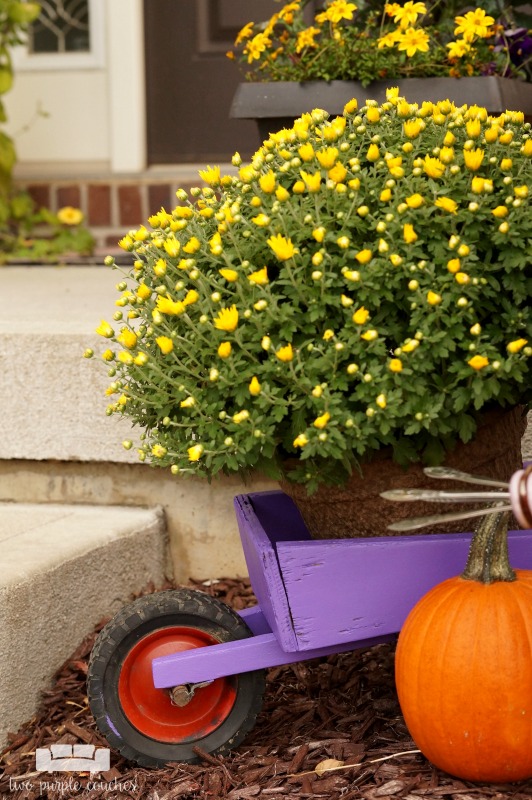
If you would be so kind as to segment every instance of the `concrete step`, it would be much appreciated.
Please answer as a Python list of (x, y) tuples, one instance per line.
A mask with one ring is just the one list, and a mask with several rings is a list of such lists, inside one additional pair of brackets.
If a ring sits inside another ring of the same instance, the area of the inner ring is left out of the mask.
[(40, 699), (40, 692), (49, 685), (50, 678), (101, 618), (112, 614), (129, 601), (131, 594), (151, 582), (161, 586), (169, 571), (166, 525), (161, 507), (147, 508), (113, 506), (0, 503), (0, 672), (0, 748), (8, 731), (14, 731), (34, 714)]

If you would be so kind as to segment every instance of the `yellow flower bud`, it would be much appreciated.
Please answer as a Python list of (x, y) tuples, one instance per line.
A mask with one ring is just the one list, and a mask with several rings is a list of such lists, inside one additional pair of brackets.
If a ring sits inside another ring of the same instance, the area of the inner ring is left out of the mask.
[(262, 388), (256, 376), (254, 376), (251, 381), (249, 385), (249, 391), (252, 396), (258, 396), (260, 393)]

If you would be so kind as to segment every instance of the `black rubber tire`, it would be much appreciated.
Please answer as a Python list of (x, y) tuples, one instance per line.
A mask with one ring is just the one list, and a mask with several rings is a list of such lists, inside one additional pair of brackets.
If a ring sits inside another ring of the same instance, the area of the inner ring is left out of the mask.
[(88, 669), (87, 690), (90, 708), (99, 729), (111, 747), (128, 759), (142, 766), (162, 766), (170, 762), (198, 762), (198, 756), (193, 750), (194, 745), (211, 754), (224, 754), (237, 745), (253, 727), (261, 707), (265, 684), (265, 670), (258, 670), (239, 674), (229, 678), (236, 683), (236, 698), (229, 714), (216, 729), (196, 740), (172, 743), (158, 741), (144, 734), (131, 724), (124, 712), (119, 700), (118, 683), (122, 666), (130, 650), (143, 636), (169, 626), (184, 626), (205, 632), (220, 642), (242, 639), (253, 635), (247, 625), (229, 606), (199, 591), (185, 589), (168, 591), (140, 598), (121, 610), (101, 631), (92, 650)]

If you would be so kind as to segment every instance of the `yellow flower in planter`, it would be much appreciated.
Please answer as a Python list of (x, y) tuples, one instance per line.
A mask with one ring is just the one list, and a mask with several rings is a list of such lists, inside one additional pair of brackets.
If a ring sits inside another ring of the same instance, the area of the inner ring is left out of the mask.
[(196, 444), (188, 448), (188, 457), (189, 461), (193, 462), (198, 461), (201, 457), (204, 451), (204, 447), (200, 444)]
[[(392, 447), (399, 459), (422, 454), (431, 443), (457, 442), (468, 427), (502, 395), (526, 402), (532, 322), (527, 268), (530, 258), (527, 230), (532, 169), (531, 134), (518, 114), (505, 113), (494, 119), (479, 107), (455, 107), (451, 102), (412, 104), (392, 92), (382, 105), (350, 106), (339, 122), (317, 108), (286, 129), (266, 139), (248, 165), (235, 155), (236, 174), (221, 177), (215, 193), (209, 185), (178, 194), (179, 210), (156, 214), (139, 239), (130, 234), (127, 245), (133, 261), (117, 285), (119, 310), (113, 309), (119, 330), (102, 321), (98, 331), (107, 339), (99, 362), (113, 378), (108, 391), (117, 397), (105, 413), (126, 416), (143, 431), (139, 457), (173, 468), (174, 473), (206, 476), (249, 470), (267, 457), (274, 472), (281, 454), (294, 460), (294, 478), (312, 489), (324, 481), (339, 484), (378, 449)], [(418, 418), (420, 398), (431, 396), (430, 426)], [(164, 244), (174, 238), (181, 256), (170, 258)], [(168, 449), (161, 459), (151, 451), (156, 443)], [(513, 137), (506, 146), (499, 137), (509, 131)], [(436, 379), (442, 391), (432, 392)]]
[(286, 345), (280, 348), (276, 351), (276, 356), (280, 361), (285, 362), (289, 362), (293, 360), (293, 349), (291, 344)]
[(266, 241), (276, 256), (281, 262), (292, 258), (296, 251), (290, 238), (285, 237), (280, 234), (271, 237)]
[(219, 311), (217, 316), (214, 321), (214, 325), (217, 329), (228, 332), (232, 332), (237, 328), (239, 320), (239, 313), (235, 304), (228, 308), (223, 308)]
[(468, 361), (469, 366), (473, 369), (477, 371), (481, 370), (489, 364), (489, 360), (484, 356), (479, 355), (475, 355), (470, 359)]
[(167, 355), (173, 351), (174, 345), (172, 339), (168, 337), (164, 336), (156, 337), (156, 343), (163, 354)]
[(528, 342), (528, 340), (523, 338), (519, 338), (521, 339), (514, 340), (507, 345), (507, 349), (509, 353), (514, 354), (520, 351)]

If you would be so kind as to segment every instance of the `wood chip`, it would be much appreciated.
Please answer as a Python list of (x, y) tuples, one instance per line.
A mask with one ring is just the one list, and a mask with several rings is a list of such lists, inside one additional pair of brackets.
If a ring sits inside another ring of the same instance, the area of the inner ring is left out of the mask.
[[(503, 786), (465, 782), (435, 769), (419, 754), (398, 755), (415, 749), (398, 709), (394, 680), (394, 646), (380, 645), (368, 650), (330, 656), (294, 665), (282, 665), (269, 670), (263, 706), (255, 727), (240, 747), (223, 758), (198, 750), (201, 760), (199, 764), (172, 764), (156, 769), (141, 768), (112, 752), (110, 771), (97, 777), (101, 780), (116, 778), (117, 788), (90, 791), (90, 800), (157, 800), (204, 798), (208, 800), (233, 800), (289, 798), (336, 800), (377, 800), (381, 798), (417, 800), (532, 800), (530, 781)], [(60, 665), (54, 680), (44, 693), (38, 713), (10, 735), (7, 746), (0, 755), (0, 796), (16, 800), (38, 800), (40, 773), (35, 772), (35, 749), (61, 742), (107, 746), (88, 711), (85, 683), (87, 662), (95, 637), (106, 621), (102, 620), (90, 636), (84, 638), (69, 660)], [(224, 577), (211, 581), (190, 581), (190, 586), (242, 609), (256, 604), (248, 581)], [(312, 772), (318, 763), (328, 761), (345, 762), (345, 770), (323, 773), (321, 777)], [(33, 781), (33, 789), (18, 792), (10, 788), (10, 779)], [(47, 800), (66, 800), (57, 792), (49, 791)], [(139, 596), (155, 591), (149, 585)], [(78, 778), (86, 787), (89, 777)], [(162, 589), (173, 588), (169, 582)]]

